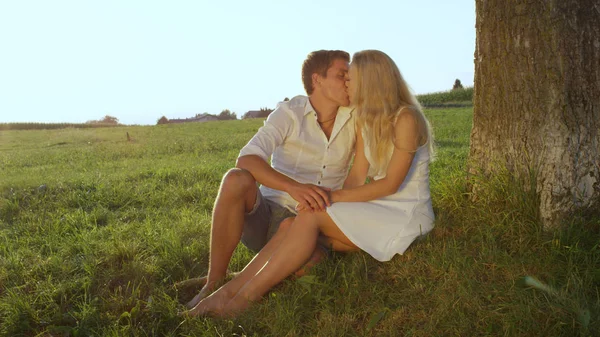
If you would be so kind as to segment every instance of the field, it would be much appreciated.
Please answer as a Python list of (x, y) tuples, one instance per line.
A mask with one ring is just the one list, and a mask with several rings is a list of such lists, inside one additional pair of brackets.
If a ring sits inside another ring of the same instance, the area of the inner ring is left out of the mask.
[[(465, 172), (473, 108), (427, 109), (435, 131), (438, 153), (431, 167), (432, 196), (437, 219), (433, 233), (387, 264), (378, 262), (365, 253), (335, 254), (302, 279), (285, 281), (250, 311), (234, 320), (188, 319), (176, 315), (190, 295), (173, 288), (174, 283), (206, 273), (211, 209), (222, 174), (233, 166), (239, 150), (261, 125), (263, 120), (225, 121), (153, 126), (122, 126), (113, 128), (0, 131), (0, 336), (600, 336), (600, 245), (600, 217), (584, 215), (574, 217), (563, 232), (543, 232), (534, 206), (536, 197), (504, 171), (492, 179), (479, 180), (485, 191), (476, 202), (468, 199), (468, 178)], [(233, 254), (232, 269), (240, 270), (253, 256), (242, 246)]]

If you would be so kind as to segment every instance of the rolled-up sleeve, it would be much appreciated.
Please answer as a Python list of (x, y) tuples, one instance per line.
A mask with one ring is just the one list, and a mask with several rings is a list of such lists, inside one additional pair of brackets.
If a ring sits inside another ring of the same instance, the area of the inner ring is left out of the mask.
[(238, 157), (249, 155), (256, 155), (268, 162), (275, 149), (283, 143), (291, 130), (293, 126), (293, 120), (290, 114), (282, 108), (278, 106), (267, 118), (264, 124), (246, 145), (241, 150)]

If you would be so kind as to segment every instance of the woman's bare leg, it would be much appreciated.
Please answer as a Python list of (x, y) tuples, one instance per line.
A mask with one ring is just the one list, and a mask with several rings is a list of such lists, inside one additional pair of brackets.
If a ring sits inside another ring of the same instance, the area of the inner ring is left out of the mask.
[[(283, 220), (277, 232), (265, 246), (241, 272), (235, 273), (234, 278), (222, 287), (221, 287), (213, 294), (198, 302), (188, 313), (193, 316), (202, 315), (210, 311), (218, 311), (222, 308), (223, 304), (227, 303), (239, 290), (250, 279), (264, 266), (273, 253), (279, 246), (294, 220), (294, 218), (288, 218)], [(326, 254), (322, 249), (317, 247), (313, 251), (308, 262), (294, 273), (294, 277), (301, 277), (305, 274), (315, 265), (324, 258)]]
[(272, 254), (280, 245), (294, 218), (287, 218), (282, 221), (276, 233), (253, 259), (248, 263), (244, 269), (235, 276), (232, 280), (228, 282), (211, 295), (203, 299), (188, 312), (191, 316), (201, 315), (210, 310), (221, 307), (236, 294), (240, 287), (242, 286), (264, 266)]
[(351, 243), (337, 227), (326, 212), (318, 212), (314, 213), (304, 212), (298, 215), (280, 245), (262, 269), (247, 282), (227, 304), (222, 311), (215, 313), (226, 316), (233, 315), (247, 308), (251, 302), (258, 300), (269, 290), (303, 265), (308, 260), (315, 248), (320, 230), (326, 235), (343, 242), (347, 241)]
[[(294, 220), (294, 218), (287, 218), (282, 221), (277, 232), (261, 250), (241, 272), (235, 274), (234, 278), (216, 291), (213, 295), (209, 296), (200, 304), (200, 300), (188, 313), (193, 316), (200, 315), (209, 311), (217, 311), (233, 297), (245, 283), (246, 283), (264, 266), (273, 253), (279, 246)], [(325, 256), (321, 249), (315, 249), (312, 254), (309, 262), (295, 273), (295, 277), (300, 277)]]
[(318, 240), (319, 244), (332, 250), (340, 252), (350, 252), (360, 250), (358, 247), (351, 242), (348, 242), (324, 236), (320, 236)]

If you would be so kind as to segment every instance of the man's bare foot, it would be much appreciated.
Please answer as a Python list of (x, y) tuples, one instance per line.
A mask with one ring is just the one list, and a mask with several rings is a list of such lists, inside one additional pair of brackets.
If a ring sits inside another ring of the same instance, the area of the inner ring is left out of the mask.
[(184, 293), (190, 292), (194, 292), (195, 293), (205, 285), (207, 281), (207, 276), (201, 276), (203, 277), (192, 278), (181, 281), (174, 284), (174, 288), (178, 291)]

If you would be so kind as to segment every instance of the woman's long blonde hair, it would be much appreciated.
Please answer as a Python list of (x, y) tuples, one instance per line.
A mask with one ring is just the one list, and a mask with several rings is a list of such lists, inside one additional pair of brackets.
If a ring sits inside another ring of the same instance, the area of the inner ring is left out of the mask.
[(418, 142), (419, 146), (427, 143), (429, 147), (430, 157), (433, 158), (433, 136), (430, 124), (425, 116), (419, 103), (409, 89), (398, 68), (392, 59), (386, 54), (377, 50), (364, 50), (354, 54), (352, 60), (352, 66), (355, 67), (357, 76), (354, 97), (353, 101), (357, 111), (357, 123), (363, 129), (369, 149), (374, 160), (378, 167), (386, 166), (389, 155), (389, 151), (394, 139), (394, 126), (396, 118), (404, 107), (410, 108), (416, 117), (419, 131), (419, 137)]

